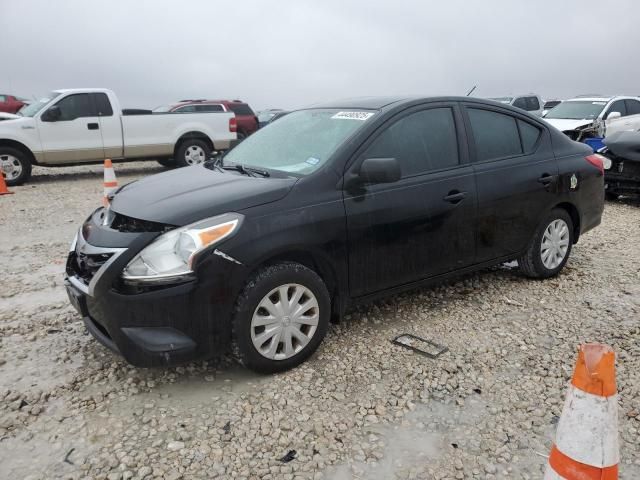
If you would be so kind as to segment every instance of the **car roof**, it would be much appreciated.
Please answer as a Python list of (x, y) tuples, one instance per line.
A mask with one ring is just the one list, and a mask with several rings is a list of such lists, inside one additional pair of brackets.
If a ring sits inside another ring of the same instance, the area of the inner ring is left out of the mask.
[(374, 109), (378, 110), (387, 109), (409, 104), (418, 104), (422, 102), (468, 102), (505, 107), (505, 105), (492, 100), (477, 97), (455, 96), (408, 96), (404, 97), (364, 97), (347, 99), (323, 103), (314, 104), (305, 108), (310, 109), (322, 108), (333, 109), (345, 109), (349, 108), (354, 109)]
[(64, 94), (65, 93), (73, 92), (76, 93), (109, 93), (110, 91), (109, 89), (103, 88), (68, 88), (64, 89), (60, 89), (52, 90), (55, 92)]
[(593, 101), (608, 102), (619, 99), (638, 99), (638, 97), (631, 96), (627, 95), (615, 95), (611, 96), (597, 95), (587, 95), (583, 96), (579, 96), (569, 99), (563, 101)]

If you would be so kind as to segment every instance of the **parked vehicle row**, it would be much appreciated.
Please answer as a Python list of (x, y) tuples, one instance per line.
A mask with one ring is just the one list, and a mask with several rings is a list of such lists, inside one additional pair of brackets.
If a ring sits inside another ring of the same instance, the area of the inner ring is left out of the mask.
[(604, 198), (602, 158), (540, 119), (517, 108), (465, 97), (363, 99), (330, 103), (292, 112), (252, 135), (222, 157), (194, 167), (165, 172), (130, 183), (118, 190), (108, 208), (99, 208), (88, 217), (74, 239), (67, 262), (65, 283), (70, 299), (93, 337), (137, 366), (171, 365), (231, 351), (248, 367), (260, 372), (277, 372), (296, 366), (311, 355), (323, 339), (331, 317), (340, 317), (350, 305), (517, 258), (523, 273), (536, 279), (554, 276), (562, 269), (580, 235), (600, 224)]
[(135, 110), (129, 110), (125, 116), (114, 93), (107, 89), (67, 89), (54, 91), (48, 96), (21, 109), (19, 118), (7, 120), (0, 122), (0, 166), (5, 174), (8, 185), (20, 185), (29, 179), (33, 165), (50, 166), (100, 162), (107, 158), (117, 160), (140, 159), (159, 159), (163, 164), (190, 165), (204, 162), (214, 151), (227, 149), (236, 138), (237, 120), (233, 112), (225, 111), (146, 115), (144, 110), (138, 115)]
[(237, 138), (241, 140), (252, 134), (259, 128), (259, 119), (247, 103), (240, 100), (209, 100), (199, 99), (197, 100), (182, 100), (175, 104), (155, 108), (152, 112), (157, 113), (167, 112), (178, 113), (217, 112), (232, 112), (236, 115), (237, 129)]

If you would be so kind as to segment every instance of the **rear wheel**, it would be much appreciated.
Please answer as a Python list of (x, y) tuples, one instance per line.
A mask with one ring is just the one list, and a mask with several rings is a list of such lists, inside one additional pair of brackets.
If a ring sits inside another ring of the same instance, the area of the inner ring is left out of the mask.
[(180, 167), (200, 164), (205, 162), (211, 155), (211, 150), (205, 141), (195, 138), (193, 139), (186, 139), (180, 144), (176, 150), (175, 161), (176, 165)]
[(547, 278), (557, 275), (567, 262), (573, 245), (573, 223), (569, 214), (563, 209), (554, 209), (541, 223), (537, 229), (524, 255), (518, 259), (520, 270), (527, 276), (533, 278)]
[(29, 156), (23, 151), (9, 147), (0, 147), (0, 170), (4, 173), (5, 181), (8, 186), (12, 186), (21, 185), (30, 178), (32, 167)]
[(274, 373), (290, 369), (302, 363), (316, 350), (326, 334), (330, 315), (330, 299), (328, 291), (322, 279), (313, 271), (303, 265), (291, 262), (285, 262), (261, 269), (251, 278), (238, 298), (232, 321), (234, 354), (245, 366), (259, 373)]

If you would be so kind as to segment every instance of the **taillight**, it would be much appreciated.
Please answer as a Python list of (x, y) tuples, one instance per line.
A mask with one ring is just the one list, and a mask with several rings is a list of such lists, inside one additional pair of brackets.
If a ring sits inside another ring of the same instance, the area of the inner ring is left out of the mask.
[(232, 132), (237, 132), (237, 121), (235, 117), (236, 116), (229, 118), (229, 131)]
[(604, 165), (603, 158), (601, 155), (597, 154), (593, 154), (585, 157), (585, 161), (586, 160), (591, 164), (597, 168), (598, 168), (602, 175), (603, 173), (604, 175)]

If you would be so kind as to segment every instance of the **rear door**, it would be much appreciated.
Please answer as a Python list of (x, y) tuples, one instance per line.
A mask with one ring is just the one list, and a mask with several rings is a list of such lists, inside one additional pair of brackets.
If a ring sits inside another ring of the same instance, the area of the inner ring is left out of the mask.
[(476, 251), (478, 263), (506, 257), (521, 252), (526, 247), (543, 215), (555, 205), (558, 177), (558, 169), (547, 129), (541, 125), (515, 113), (495, 107), (469, 103), (465, 107), (465, 118), (470, 141), (470, 153), (476, 175), (478, 202), (477, 247)]
[(351, 168), (355, 170), (364, 158), (397, 158), (401, 165), (402, 177), (397, 183), (367, 185), (356, 191), (344, 191), (344, 198), (347, 220), (349, 255), (349, 280), (351, 295), (360, 296), (444, 273), (473, 263), (475, 254), (474, 225), (476, 209), (476, 194), (472, 168), (467, 162), (467, 150), (463, 140), (459, 107), (452, 102), (412, 108), (397, 115), (378, 130), (360, 150)]
[(45, 161), (49, 163), (68, 163), (100, 160), (104, 158), (101, 132), (99, 126), (99, 119), (91, 93), (78, 93), (65, 96), (54, 104), (59, 107), (61, 114), (59, 119), (55, 121), (43, 120), (44, 112), (38, 116), (37, 123)]
[(101, 91), (91, 94), (94, 101), (99, 119), (100, 130), (103, 142), (104, 152), (103, 157), (113, 159), (123, 157), (123, 136), (120, 112), (115, 112), (107, 94)]

